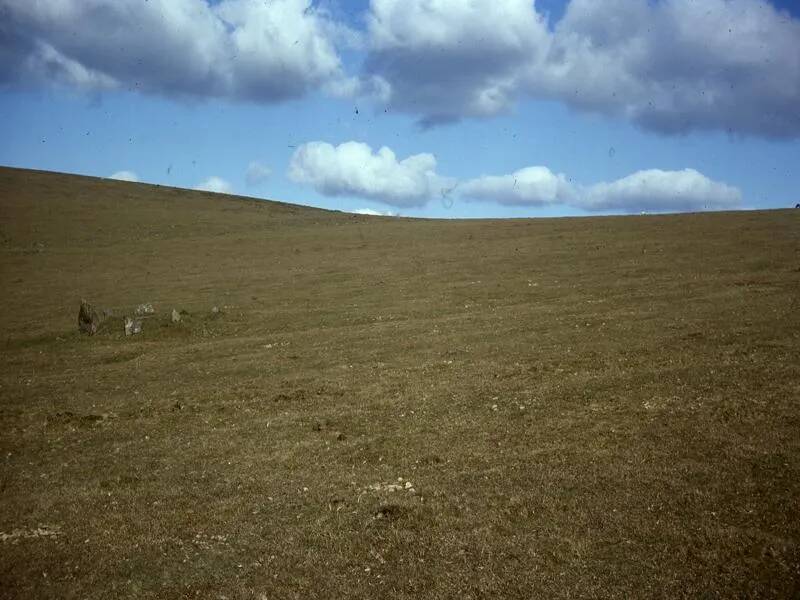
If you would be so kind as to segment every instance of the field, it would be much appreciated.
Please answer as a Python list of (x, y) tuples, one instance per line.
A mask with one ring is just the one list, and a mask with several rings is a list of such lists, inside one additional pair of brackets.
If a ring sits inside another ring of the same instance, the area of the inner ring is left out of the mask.
[[(436, 221), (361, 216), (184, 190), (22, 170), (0, 169), (0, 538), (0, 598), (460, 598), (784, 598), (800, 593), (800, 210), (602, 218)], [(95, 337), (78, 333), (76, 316), (82, 297), (116, 315)], [(138, 336), (125, 337), (119, 318), (147, 301), (158, 309)], [(181, 323), (170, 322), (172, 308), (185, 311)]]

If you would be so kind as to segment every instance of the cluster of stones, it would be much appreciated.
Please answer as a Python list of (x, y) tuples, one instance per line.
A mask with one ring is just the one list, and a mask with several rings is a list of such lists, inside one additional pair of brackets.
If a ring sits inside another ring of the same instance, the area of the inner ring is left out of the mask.
[[(97, 308), (85, 300), (81, 300), (78, 317), (78, 327), (80, 332), (90, 335), (96, 334), (108, 319), (113, 316), (110, 311)], [(144, 318), (154, 315), (156, 311), (152, 304), (147, 303), (138, 305), (133, 316), (123, 316), (124, 331), (126, 336), (136, 335), (142, 332)], [(182, 316), (178, 310), (172, 308), (171, 319), (172, 323), (180, 323)], [(215, 306), (212, 310), (213, 315), (219, 314), (219, 309)]]

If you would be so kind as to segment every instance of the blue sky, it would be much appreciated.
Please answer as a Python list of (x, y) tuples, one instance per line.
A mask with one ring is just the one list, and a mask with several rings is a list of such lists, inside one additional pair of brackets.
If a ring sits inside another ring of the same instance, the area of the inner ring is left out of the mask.
[(616, 0), (612, 2), (497, 0), (383, 0), (344, 2), (204, 0), (67, 0), (33, 3), (22, 0), (0, 0), (0, 12), (7, 16), (0, 28), (0, 112), (4, 117), (0, 164), (106, 177), (126, 171), (140, 181), (189, 188), (207, 186), (240, 194), (350, 211), (362, 209), (428, 217), (507, 217), (786, 207), (800, 201), (797, 169), (800, 159), (800, 20), (796, 3), (755, 0)]

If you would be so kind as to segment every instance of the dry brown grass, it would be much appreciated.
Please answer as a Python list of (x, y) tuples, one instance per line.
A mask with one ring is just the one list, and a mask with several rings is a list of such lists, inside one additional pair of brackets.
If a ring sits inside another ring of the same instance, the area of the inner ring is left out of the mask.
[[(788, 597), (800, 593), (800, 366), (800, 211), (551, 220), (433, 221), (363, 217), (172, 189), (2, 168), (0, 175), (0, 271), (3, 292), (0, 355), (0, 596), (11, 598), (541, 598)], [(77, 334), (76, 316), (82, 296), (122, 313), (145, 301), (160, 309), (139, 337), (125, 338), (119, 327), (90, 338)], [(168, 323), (172, 307), (189, 311), (180, 325)], [(388, 487), (401, 477), (411, 482), (415, 493)]]

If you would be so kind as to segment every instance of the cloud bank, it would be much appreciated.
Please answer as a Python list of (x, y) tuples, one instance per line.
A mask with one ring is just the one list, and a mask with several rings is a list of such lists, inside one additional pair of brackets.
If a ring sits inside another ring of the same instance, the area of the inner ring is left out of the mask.
[(526, 167), (509, 175), (495, 176), (485, 176), (468, 181), (459, 187), (463, 199), (488, 201), (508, 205), (539, 207), (553, 205), (567, 205), (588, 211), (657, 212), (674, 212), (704, 210), (731, 209), (741, 206), (743, 194), (736, 188), (721, 182), (714, 181), (694, 169), (667, 171), (655, 169), (640, 171), (612, 182), (603, 182), (586, 186), (572, 183), (562, 174), (555, 174), (545, 166)]
[[(327, 196), (349, 196), (378, 201), (394, 207), (422, 207), (435, 197), (452, 193), (462, 200), (492, 202), (505, 205), (539, 207), (561, 205), (576, 207), (587, 211), (666, 212), (737, 208), (742, 204), (742, 194), (737, 188), (711, 179), (694, 169), (668, 171), (655, 169), (639, 171), (615, 181), (584, 185), (574, 182), (565, 174), (553, 172), (545, 166), (529, 166), (506, 175), (486, 175), (460, 182), (436, 173), (436, 157), (429, 153), (416, 154), (400, 161), (388, 146), (375, 151), (367, 144), (351, 141), (335, 146), (326, 142), (317, 141), (303, 144), (296, 149), (290, 163), (288, 174), (293, 181), (313, 187), (318, 192)], [(367, 209), (359, 209), (360, 214), (389, 214)]]
[[(579, 111), (628, 120), (645, 129), (667, 135), (710, 130), (770, 138), (800, 138), (800, 21), (765, 0), (570, 0), (563, 17), (551, 26), (532, 0), (372, 0), (363, 17), (364, 31), (358, 31), (313, 0), (0, 0), (0, 85), (27, 85), (54, 82), (87, 90), (125, 89), (174, 97), (224, 98), (263, 103), (282, 101), (319, 90), (336, 97), (370, 96), (379, 106), (413, 116), (425, 127), (468, 118), (485, 118), (510, 111), (525, 98), (559, 102)], [(358, 72), (346, 73), (340, 52), (353, 49), (363, 67)]]
[(486, 117), (509, 111), (521, 97), (559, 101), (577, 110), (628, 119), (646, 129), (672, 135), (697, 130), (718, 130), (775, 138), (799, 137), (800, 131), (800, 22), (763, 0), (610, 0), (572, 0), (552, 31), (530, 0), (437, 0), (373, 0), (368, 15), (369, 50), (366, 62), (367, 75), (383, 80), (383, 96), (391, 108), (414, 115), (426, 126), (469, 117)]
[(325, 142), (316, 141), (304, 144), (297, 148), (292, 157), (289, 169), (289, 178), (296, 182), (310, 185), (319, 192), (328, 196), (343, 196), (348, 195), (380, 201), (398, 207), (421, 207), (442, 188), (449, 186), (451, 181), (436, 174), (436, 159), (432, 154), (424, 153), (410, 156), (399, 161), (394, 152), (385, 146), (374, 152), (368, 144), (351, 141), (335, 146)]

